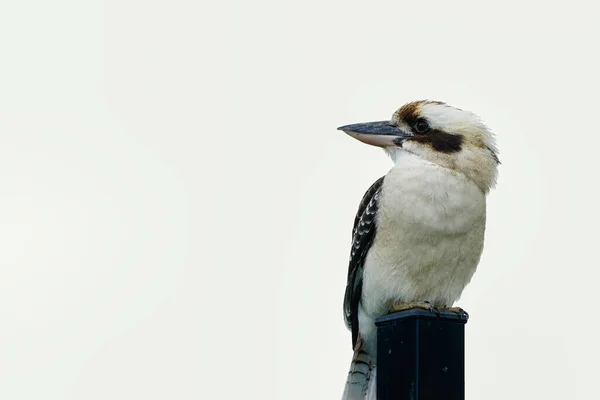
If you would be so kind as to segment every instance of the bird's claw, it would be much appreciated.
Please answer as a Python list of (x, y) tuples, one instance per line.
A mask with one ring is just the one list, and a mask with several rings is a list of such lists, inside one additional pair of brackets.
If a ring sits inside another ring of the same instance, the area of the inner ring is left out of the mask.
[(412, 309), (422, 309), (434, 313), (438, 316), (440, 315), (440, 310), (435, 306), (428, 301), (424, 301), (403, 303), (403, 302), (394, 302), (390, 308), (390, 312), (397, 312), (404, 311)]
[(458, 315), (462, 319), (468, 320), (469, 316), (469, 314), (463, 309), (459, 307), (445, 307), (441, 310), (454, 313)]
[(434, 313), (438, 318), (441, 314), (441, 312), (448, 312), (453, 313), (458, 315), (461, 319), (468, 320), (469, 316), (466, 311), (459, 307), (450, 307), (442, 306), (439, 308), (434, 305), (430, 302), (426, 300), (422, 301), (414, 302), (394, 302), (390, 308), (389, 313), (405, 311), (412, 309), (420, 309), (428, 311)]

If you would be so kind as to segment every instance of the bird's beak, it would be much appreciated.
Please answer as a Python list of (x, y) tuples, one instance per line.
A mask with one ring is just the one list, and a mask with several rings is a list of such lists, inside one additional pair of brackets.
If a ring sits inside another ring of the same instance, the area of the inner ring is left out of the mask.
[(413, 135), (400, 129), (388, 121), (379, 121), (375, 122), (371, 122), (348, 125), (337, 128), (356, 139), (364, 143), (379, 147), (400, 146), (404, 140)]

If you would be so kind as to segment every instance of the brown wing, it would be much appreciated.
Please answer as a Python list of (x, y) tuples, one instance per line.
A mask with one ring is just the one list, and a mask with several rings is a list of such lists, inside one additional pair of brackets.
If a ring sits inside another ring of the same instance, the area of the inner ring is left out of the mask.
[(377, 225), (376, 216), (381, 189), (384, 177), (381, 177), (367, 190), (359, 206), (354, 223), (347, 282), (344, 299), (344, 314), (346, 326), (352, 331), (352, 346), (355, 346), (358, 336), (358, 306), (361, 300), (364, 263), (368, 252), (374, 239)]

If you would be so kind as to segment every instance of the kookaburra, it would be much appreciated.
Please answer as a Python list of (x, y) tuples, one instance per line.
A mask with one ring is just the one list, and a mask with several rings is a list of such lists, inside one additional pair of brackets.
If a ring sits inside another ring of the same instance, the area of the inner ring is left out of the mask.
[(475, 114), (435, 101), (416, 101), (404, 105), (393, 114), (391, 120), (349, 125), (338, 128), (359, 141), (383, 148), (395, 164), (387, 174), (379, 179), (368, 189), (360, 203), (354, 224), (347, 282), (344, 300), (344, 314), (347, 327), (351, 330), (354, 355), (343, 396), (344, 400), (375, 399), (376, 336), (375, 319), (390, 312), (416, 307), (430, 309), (463, 311), (452, 307), (474, 274), (483, 250), (486, 215), (486, 195), (496, 183), (498, 159), (494, 136)]

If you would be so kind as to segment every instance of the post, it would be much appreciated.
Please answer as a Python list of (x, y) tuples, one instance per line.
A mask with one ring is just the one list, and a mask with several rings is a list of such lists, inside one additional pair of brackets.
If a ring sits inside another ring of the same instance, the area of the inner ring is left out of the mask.
[(464, 400), (464, 327), (468, 317), (449, 312), (442, 312), (438, 315), (429, 311), (416, 309), (390, 314), (376, 319), (377, 333), (377, 400)]

